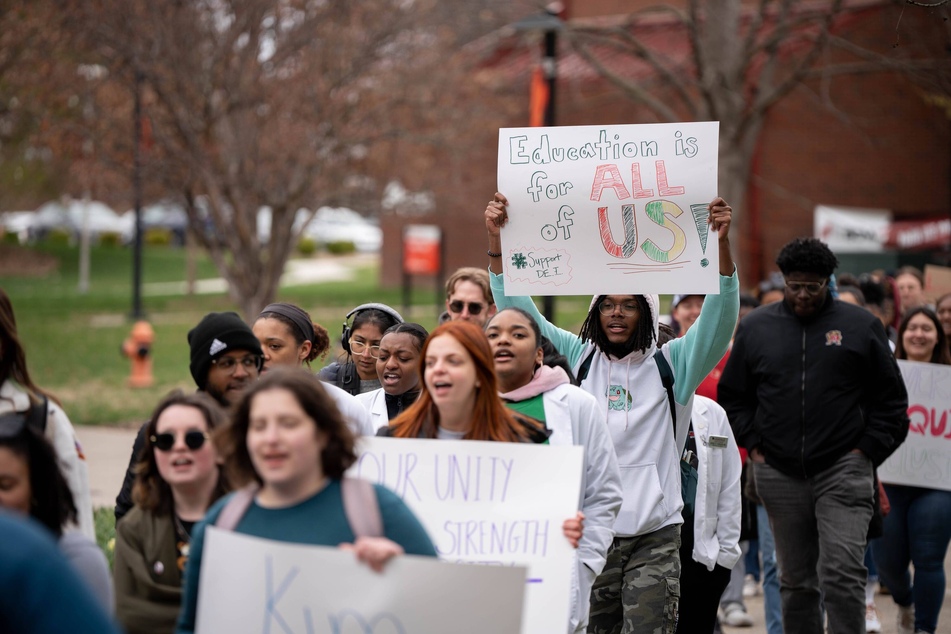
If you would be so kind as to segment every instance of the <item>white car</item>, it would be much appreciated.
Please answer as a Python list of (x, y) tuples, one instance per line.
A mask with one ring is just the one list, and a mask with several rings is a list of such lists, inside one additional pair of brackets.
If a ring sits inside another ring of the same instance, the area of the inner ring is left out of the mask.
[(382, 245), (382, 231), (379, 226), (351, 209), (323, 207), (318, 210), (309, 224), (305, 227), (302, 235), (314, 240), (317, 244), (322, 245), (332, 242), (351, 241), (359, 252), (378, 252)]
[(61, 230), (67, 233), (73, 242), (79, 242), (84, 225), (93, 243), (97, 243), (102, 234), (112, 233), (120, 236), (128, 231), (129, 220), (120, 216), (104, 203), (97, 201), (69, 200), (65, 205), (57, 201), (48, 202), (35, 211), (28, 230), (30, 240), (42, 240), (53, 230)]
[[(351, 209), (341, 208), (321, 207), (304, 227), (301, 236), (313, 240), (319, 247), (334, 242), (352, 242), (358, 251), (370, 253), (379, 251), (382, 245), (382, 231), (378, 225)], [(258, 236), (262, 243), (268, 241), (271, 227), (271, 208), (262, 206), (257, 215), (257, 226)], [(300, 209), (295, 215), (294, 225), (296, 229), (305, 223), (310, 213), (307, 209)]]

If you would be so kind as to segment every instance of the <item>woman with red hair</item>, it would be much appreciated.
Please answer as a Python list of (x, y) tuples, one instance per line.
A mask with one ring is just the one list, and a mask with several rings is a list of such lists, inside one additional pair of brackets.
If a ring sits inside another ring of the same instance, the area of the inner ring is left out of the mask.
[(483, 331), (474, 324), (461, 321), (451, 321), (439, 326), (430, 335), (421, 350), (423, 389), (415, 404), (378, 431), (379, 435), (394, 437), (541, 443), (546, 443), (550, 432), (536, 420), (521, 416), (507, 408), (499, 396), (492, 351)]
[[(499, 396), (492, 350), (484, 333), (477, 325), (462, 321), (451, 321), (438, 326), (427, 339), (421, 352), (421, 369), (423, 388), (416, 402), (376, 434), (390, 437), (537, 443), (547, 443), (551, 432), (539, 421), (519, 415), (508, 408)], [(563, 523), (563, 532), (573, 547), (577, 548), (583, 532), (583, 515), (579, 513)]]

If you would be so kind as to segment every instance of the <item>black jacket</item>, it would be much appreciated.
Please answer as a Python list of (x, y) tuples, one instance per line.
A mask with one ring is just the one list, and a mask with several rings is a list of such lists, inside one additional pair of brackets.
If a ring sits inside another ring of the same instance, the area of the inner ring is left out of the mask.
[(749, 449), (757, 447), (764, 453), (767, 464), (792, 477), (808, 478), (832, 466), (842, 456), (853, 449), (860, 449), (877, 467), (902, 443), (908, 432), (908, 401), (904, 383), (880, 320), (864, 309), (832, 299), (831, 294), (817, 314), (808, 320), (799, 319), (782, 301), (756, 309), (740, 322), (731, 352), (718, 387), (718, 400), (727, 412), (738, 444)]

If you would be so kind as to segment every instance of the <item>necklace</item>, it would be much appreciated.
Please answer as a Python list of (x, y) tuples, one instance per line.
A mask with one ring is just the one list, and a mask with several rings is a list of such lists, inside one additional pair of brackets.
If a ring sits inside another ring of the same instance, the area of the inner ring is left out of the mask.
[(178, 551), (180, 555), (177, 559), (177, 564), (180, 571), (183, 571), (189, 555), (190, 547), (190, 534), (185, 528), (177, 514), (173, 512), (174, 525), (177, 538), (176, 545)]
[(185, 528), (177, 514), (173, 514), (175, 524), (176, 532), (179, 538), (186, 544), (190, 541), (190, 533)]

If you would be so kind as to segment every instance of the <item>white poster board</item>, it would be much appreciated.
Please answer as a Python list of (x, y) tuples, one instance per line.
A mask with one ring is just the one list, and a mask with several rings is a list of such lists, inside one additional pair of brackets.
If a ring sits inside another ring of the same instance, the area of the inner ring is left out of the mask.
[(671, 293), (718, 294), (718, 246), (716, 233), (709, 233), (707, 204), (717, 196), (718, 122), (664, 124), (506, 128), (499, 131), (498, 187), (508, 200), (509, 223), (501, 230), (505, 292), (510, 295), (566, 295)]
[(854, 208), (817, 205), (814, 210), (814, 237), (821, 239), (834, 253), (883, 253), (892, 219), (891, 211), (884, 209)]
[(877, 469), (881, 482), (947, 490), (951, 490), (951, 366), (900, 360), (898, 362), (907, 389), (909, 401), (909, 432), (905, 442)]
[(380, 574), (357, 561), (353, 553), (331, 548), (273, 541), (208, 527), (205, 537), (196, 628), (197, 634), (239, 633), (270, 634), (420, 634), (517, 632), (520, 624), (525, 583), (524, 567), (479, 567), (448, 564), (434, 559), (415, 556), (395, 557)]
[(486, 564), (494, 566), (528, 565), (527, 589), (522, 634), (559, 634), (567, 630), (575, 552), (563, 535), (562, 522), (576, 514), (583, 470), (583, 451), (581, 447), (492, 442), (404, 439), (365, 437), (358, 440), (359, 460), (348, 474), (386, 485), (398, 494), (424, 524), (442, 559), (453, 562)]

